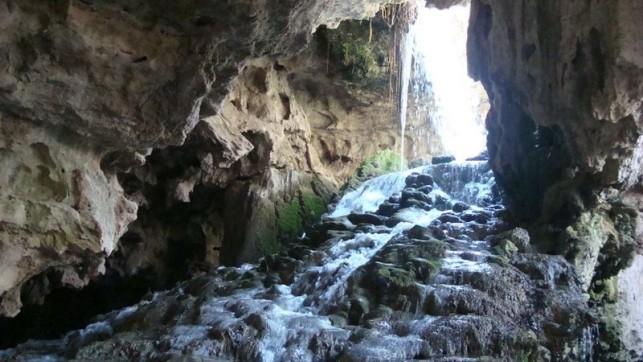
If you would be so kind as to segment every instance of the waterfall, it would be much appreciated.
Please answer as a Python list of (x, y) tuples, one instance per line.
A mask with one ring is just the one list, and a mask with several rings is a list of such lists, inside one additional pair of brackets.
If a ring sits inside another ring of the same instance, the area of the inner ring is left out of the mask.
[(392, 194), (400, 192), (404, 188), (406, 177), (412, 173), (421, 170), (421, 168), (382, 175), (366, 181), (363, 185), (353, 191), (349, 192), (338, 202), (333, 211), (329, 213), (329, 217), (338, 217), (346, 215), (352, 212), (372, 212), (376, 211), (380, 204), (390, 197)]
[(351, 213), (375, 212), (381, 204), (391, 196), (402, 191), (406, 187), (405, 179), (413, 173), (424, 173), (432, 176), (435, 180), (439, 190), (454, 199), (475, 205), (482, 205), (492, 196), (492, 187), (495, 181), (490, 167), (486, 161), (468, 161), (466, 162), (454, 162), (420, 167), (404, 171), (382, 175), (366, 181), (363, 185), (352, 191), (345, 194), (328, 215), (334, 218), (347, 215)]
[[(332, 214), (345, 215), (322, 220), (317, 231), (321, 235), (314, 249), (296, 243), (287, 253), (267, 257), (257, 265), (219, 268), (185, 282), (170, 290), (153, 294), (136, 305), (98, 317), (95, 323), (55, 341), (30, 341), (13, 349), (0, 351), (0, 361), (36, 360), (57, 362), (71, 357), (81, 360), (107, 360), (117, 356), (127, 360), (189, 360), (312, 361), (336, 360), (361, 361), (443, 360), (466, 361), (492, 357), (505, 360), (521, 360), (535, 351), (533, 343), (525, 344), (525, 331), (538, 330), (561, 316), (586, 315), (586, 299), (580, 288), (568, 285), (573, 268), (561, 257), (514, 252), (510, 265), (502, 245), (528, 245), (527, 231), (519, 228), (507, 231), (498, 217), (502, 208), (494, 197), (488, 198), (493, 182), (493, 175), (485, 162), (451, 162), (384, 176), (367, 182), (359, 189), (344, 196)], [(559, 340), (529, 339), (562, 360), (592, 361), (599, 336), (596, 327), (582, 325), (582, 335), (577, 336), (575, 349)], [(373, 208), (375, 198), (383, 201), (375, 213), (361, 213)], [(582, 321), (572, 322), (567, 330), (574, 330)]]
[[(253, 275), (260, 277), (262, 270), (283, 273), (285, 269), (278, 256), (275, 268), (267, 260), (258, 266), (246, 265), (239, 268), (221, 268), (213, 275), (206, 278), (220, 293), (211, 290), (200, 297), (196, 315), (190, 311), (190, 322), (183, 321), (164, 329), (163, 346), (181, 349), (219, 341), (234, 340), (238, 359), (263, 361), (335, 359), (318, 357), (309, 347), (319, 336), (331, 336), (340, 349), (350, 338), (352, 331), (335, 325), (331, 316), (339, 313), (354, 301), (356, 274), (364, 275), (365, 268), (381, 265), (377, 260), (378, 253), (391, 244), (410, 242), (405, 234), (416, 225), (426, 227), (440, 217), (456, 215), (449, 208), (458, 201), (450, 195), (467, 195), (466, 189), (475, 184), (491, 184), (493, 179), (487, 166), (482, 163), (470, 162), (428, 166), (381, 176), (367, 181), (359, 188), (345, 195), (326, 219), (332, 225), (343, 224), (351, 230), (350, 236), (340, 239), (330, 238), (314, 251), (316, 256), (303, 260), (301, 266), (290, 270), (288, 282), (279, 282), (263, 286), (260, 278), (251, 288), (232, 288), (228, 285), (238, 277), (249, 278)], [(176, 290), (157, 293), (149, 300), (123, 310), (108, 314), (82, 330), (68, 333), (59, 343), (32, 344), (40, 349), (35, 353), (45, 360), (58, 361), (68, 346), (83, 346), (114, 335), (139, 315), (153, 315), (159, 304), (179, 293), (181, 300), (190, 300), (190, 293), (207, 289), (201, 285), (195, 289), (187, 282)], [(479, 251), (476, 242), (470, 242), (471, 247), (460, 250), (449, 248), (442, 262), (436, 264), (448, 279), (448, 273), (466, 271), (486, 274), (490, 269), (482, 262), (487, 251)], [(398, 200), (393, 224), (387, 225), (368, 225), (357, 221), (350, 223), (350, 213), (379, 212), (378, 207), (392, 197)], [(432, 325), (437, 319), (429, 316), (408, 322), (414, 343), (421, 343), (422, 330), (441, 327)], [(404, 192), (423, 193), (434, 204), (424, 209), (405, 204)], [(375, 360), (387, 360), (408, 355), (407, 351), (385, 348)], [(243, 331), (246, 323), (265, 332), (248, 339), (233, 331)], [(470, 227), (460, 222), (444, 229), (444, 233), (462, 233)], [(229, 350), (209, 347), (203, 353), (225, 353)], [(0, 360), (14, 351), (0, 351)], [(375, 328), (376, 333), (388, 333), (386, 328)], [(414, 282), (412, 286), (422, 291), (424, 287)], [(409, 262), (423, 262), (419, 259), (412, 258)], [(442, 188), (434, 179), (445, 183)], [(399, 343), (394, 338), (389, 343)]]
[(413, 56), (413, 43), (414, 39), (411, 33), (404, 35), (404, 40), (402, 43), (402, 52), (401, 50), (402, 57), (400, 83), (400, 95), (399, 108), (400, 118), (401, 138), (400, 161), (400, 167), (403, 168), (405, 163), (405, 135), (407, 112), (409, 84), (411, 75), (411, 68)]
[[(484, 117), (489, 107), (485, 92), (479, 83), (474, 82), (467, 74), (466, 42), (469, 6), (466, 6), (454, 6), (444, 11), (432, 8), (418, 7), (418, 19), (411, 27), (402, 46), (403, 58), (401, 76), (400, 103), (400, 118), (403, 140), (406, 125), (412, 113), (421, 118), (426, 117), (427, 127), (434, 131), (438, 140), (430, 139), (425, 141), (434, 143), (439, 140), (445, 151), (460, 160), (477, 155), (486, 148), (486, 131), (484, 125)], [(410, 106), (415, 111), (411, 113)]]

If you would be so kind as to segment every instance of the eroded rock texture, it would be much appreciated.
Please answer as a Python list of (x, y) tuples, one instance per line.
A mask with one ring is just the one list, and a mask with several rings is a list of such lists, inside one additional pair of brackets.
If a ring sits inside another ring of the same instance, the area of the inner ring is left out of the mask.
[(603, 309), (605, 321), (599, 332), (606, 342), (604, 359), (625, 360), (633, 345), (622, 345), (618, 333), (629, 336), (642, 326), (631, 326), (638, 317), (624, 317), (612, 309), (618, 290), (640, 285), (631, 271), (616, 279), (616, 275), (631, 264), (634, 257), (641, 249), (642, 235), (641, 198), (643, 147), (643, 28), (640, 21), (643, 16), (643, 3), (633, 0), (590, 2), (475, 0), (472, 5), (468, 47), (470, 73), (484, 84), (493, 104), (487, 118), (488, 144), (492, 167), (505, 190), (514, 213), (523, 220), (531, 223), (540, 250), (562, 254), (578, 268), (582, 282), (592, 295), (592, 300)]
[(643, 8), (639, 1), (588, 2), (568, 2), (542, 1), (516, 2), (499, 0), (495, 1), (474, 1), (469, 32), (470, 73), (483, 82), (493, 101), (493, 107), (487, 120), (490, 135), (488, 144), (493, 166), (515, 205), (515, 209), (529, 219), (541, 215), (543, 202), (552, 186), (570, 180), (593, 189), (613, 187), (619, 190), (629, 190), (641, 183), (643, 153), (642, 122), (641, 118), (643, 93), (643, 46), (640, 40), (643, 34), (640, 24)]
[[(249, 60), (267, 56), (274, 58), (292, 56), (306, 46), (314, 29), (323, 23), (334, 27), (341, 19), (373, 16), (384, 1), (288, 1), (274, 4), (252, 1), (147, 2), (51, 1), (3, 1), (0, 5), (0, 161), (2, 165), (0, 238), (0, 281), (1, 315), (13, 315), (19, 311), (21, 284), (41, 272), (57, 270), (55, 284), (79, 287), (103, 269), (104, 258), (114, 251), (119, 238), (136, 216), (137, 206), (154, 207), (168, 199), (165, 207), (190, 201), (191, 195), (207, 200), (221, 191), (221, 182), (229, 183), (225, 198), (243, 209), (257, 210), (277, 199), (265, 192), (281, 193), (280, 200), (319, 203), (319, 195), (329, 190), (311, 189), (317, 177), (310, 145), (311, 133), (288, 94), (272, 93), (267, 96), (260, 77), (277, 72), (271, 62), (258, 65)], [(192, 251), (207, 255), (206, 260), (218, 261), (221, 221), (217, 205), (196, 205), (199, 215), (194, 223), (209, 249)], [(231, 104), (230, 84), (244, 68), (251, 78), (244, 95), (252, 104)], [(145, 267), (145, 257), (128, 257), (109, 262), (120, 270), (134, 271)], [(184, 235), (171, 234), (181, 220), (148, 221), (169, 224), (158, 228), (156, 239), (182, 239)], [(128, 234), (119, 253), (141, 255), (140, 234)], [(156, 204), (149, 204), (146, 184), (156, 185)], [(116, 177), (130, 171), (129, 177), (125, 177), (128, 201)], [(246, 159), (236, 172), (228, 171), (241, 157)], [(266, 110), (258, 109), (267, 98), (276, 102)], [(245, 217), (256, 212), (243, 211), (228, 218)], [(303, 196), (299, 189), (312, 190), (313, 199)], [(165, 244), (157, 254), (171, 254)], [(158, 175), (148, 169), (154, 168), (169, 173)], [(54, 282), (39, 283), (45, 291)], [(43, 293), (33, 291), (33, 299), (38, 300)], [(151, 164), (139, 169), (149, 155)], [(187, 142), (187, 151), (174, 148)], [(186, 218), (197, 211), (186, 210)], [(242, 118), (225, 120), (228, 115)], [(144, 248), (156, 249), (152, 243)]]
[(123, 192), (114, 175), (105, 175), (100, 166), (101, 153), (80, 141), (73, 145), (69, 144), (69, 135), (52, 133), (46, 129), (29, 125), (23, 120), (4, 115), (0, 119), (0, 166), (2, 170), (0, 183), (0, 290), (3, 295), (0, 307), (0, 314), (15, 315), (21, 306), (20, 287), (25, 280), (48, 269), (56, 274), (62, 285), (77, 288), (84, 286), (92, 277), (104, 270), (104, 258), (115, 249), (117, 240), (125, 231), (128, 224), (136, 218), (137, 205), (123, 196)]
[[(192, 268), (205, 268), (223, 261), (234, 264), (280, 248), (276, 240), (294, 239), (311, 218), (321, 213), (338, 180), (347, 177), (363, 156), (396, 145), (395, 128), (383, 114), (393, 114), (391, 103), (370, 93), (347, 88), (312, 51), (302, 53), (318, 25), (336, 26), (341, 19), (371, 17), (386, 0), (220, 1), (172, 2), (75, 0), (49, 1), (24, 0), (0, 2), (0, 315), (15, 315), (22, 301), (39, 302), (52, 285), (80, 287), (106, 266), (123, 276), (150, 269), (167, 279), (183, 277)], [(639, 285), (640, 258), (634, 258), (642, 238), (643, 123), (641, 119), (643, 39), (643, 5), (637, 0), (589, 2), (473, 0), (469, 44), (471, 74), (482, 81), (493, 103), (487, 121), (491, 165), (508, 196), (513, 212), (532, 226), (533, 244), (543, 252), (561, 254), (577, 268), (581, 285), (605, 316), (599, 330), (607, 339), (605, 355), (619, 361), (641, 341), (635, 333), (642, 320), (625, 289)], [(437, 7), (447, 6), (455, 1), (435, 1)]]

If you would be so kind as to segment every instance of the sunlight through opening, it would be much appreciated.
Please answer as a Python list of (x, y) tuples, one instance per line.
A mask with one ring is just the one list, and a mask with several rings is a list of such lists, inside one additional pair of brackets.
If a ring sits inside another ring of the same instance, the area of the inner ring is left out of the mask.
[[(426, 142), (440, 142), (444, 152), (461, 160), (478, 155), (486, 149), (486, 132), (484, 121), (489, 105), (486, 93), (480, 83), (474, 81), (468, 76), (467, 65), (466, 47), (469, 6), (456, 6), (443, 10), (419, 6), (417, 19), (410, 29), (403, 46), (400, 104), (400, 118), (402, 129), (406, 127), (406, 118), (413, 114), (425, 116), (428, 127), (434, 131)], [(412, 111), (411, 107), (426, 108), (424, 112)], [(410, 158), (417, 156), (412, 153), (406, 156)]]

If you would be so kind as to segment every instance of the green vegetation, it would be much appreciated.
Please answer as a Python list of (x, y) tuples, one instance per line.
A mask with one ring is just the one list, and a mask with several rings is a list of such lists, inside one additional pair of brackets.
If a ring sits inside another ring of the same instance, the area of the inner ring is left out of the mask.
[(272, 255), (279, 254), (285, 251), (286, 249), (285, 245), (281, 243), (276, 239), (271, 239), (267, 238), (265, 239), (261, 239), (258, 245), (258, 250), (264, 255)]
[(510, 258), (519, 251), (518, 247), (516, 247), (514, 243), (507, 239), (502, 239), (499, 244), (493, 247), (492, 249), (495, 253), (501, 257), (509, 259)]
[(389, 26), (381, 18), (377, 17), (369, 21), (343, 21), (337, 29), (328, 29), (322, 26), (316, 33), (315, 38), (317, 42), (318, 53), (320, 57), (325, 58), (340, 75), (345, 80), (361, 88), (379, 91), (387, 91), (389, 86), (389, 72), (391, 65), (389, 58), (389, 52), (391, 33)]
[(301, 207), (297, 198), (296, 198), (291, 201), (282, 205), (277, 208), (277, 225), (280, 236), (289, 237), (295, 236), (302, 228), (303, 224)]
[(382, 286), (384, 288), (393, 288), (395, 291), (400, 292), (408, 288), (415, 286), (415, 278), (413, 274), (406, 270), (378, 263), (376, 271), (376, 278), (377, 284)]
[(327, 202), (321, 197), (311, 192), (302, 192), (301, 197), (303, 206), (302, 210), (304, 213), (304, 220), (307, 221), (307, 224), (312, 223), (318, 221), (322, 214), (327, 211)]
[(279, 199), (272, 203), (267, 203), (262, 209), (256, 222), (258, 225), (256, 239), (257, 250), (264, 255), (270, 255), (280, 253), (286, 250), (286, 245), (294, 240), (320, 219), (322, 214), (326, 212), (331, 193), (330, 186), (318, 178), (313, 178), (310, 183), (311, 188), (305, 187), (296, 192), (288, 199)]
[(379, 92), (387, 92), (392, 95), (397, 93), (398, 71), (398, 44), (408, 30), (409, 24), (414, 21), (416, 15), (415, 4), (392, 4), (384, 6), (373, 18), (364, 21), (360, 20), (343, 21), (336, 29), (329, 29), (324, 26), (320, 27), (315, 34), (316, 53), (322, 58), (326, 59), (329, 72), (337, 73), (352, 86), (364, 90)]
[(257, 250), (263, 255), (270, 255), (279, 253), (284, 250), (284, 245), (279, 242), (278, 231), (275, 226), (276, 215), (274, 207), (271, 205), (264, 205), (259, 213), (256, 221), (258, 224), (256, 237), (255, 241)]
[(375, 154), (369, 157), (364, 161), (360, 165), (341, 191), (350, 191), (360, 186), (365, 181), (377, 176), (392, 172), (396, 172), (406, 168), (406, 164), (402, 162), (400, 154), (396, 152), (386, 149)]

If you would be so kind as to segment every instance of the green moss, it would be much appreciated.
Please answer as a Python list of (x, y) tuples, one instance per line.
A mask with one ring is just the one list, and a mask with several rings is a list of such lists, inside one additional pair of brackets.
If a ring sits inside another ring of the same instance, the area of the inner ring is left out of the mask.
[(623, 327), (622, 323), (623, 311), (617, 304), (607, 303), (598, 308), (601, 321), (598, 325), (598, 334), (600, 338), (597, 345), (599, 355), (602, 357), (601, 361), (627, 361), (627, 351), (623, 343)]
[(530, 357), (531, 353), (523, 351), (521, 351), (518, 356), (518, 361), (523, 362), (527, 362), (531, 361)]
[(326, 59), (346, 82), (358, 88), (381, 92), (388, 91), (389, 83), (389, 74), (391, 59), (389, 59), (389, 48), (391, 44), (392, 35), (391, 28), (378, 16), (368, 21), (361, 21), (355, 20), (342, 22), (337, 29), (329, 29), (323, 26), (318, 29), (315, 35), (318, 55)]
[(311, 192), (302, 192), (302, 202), (303, 206), (304, 218), (307, 223), (312, 223), (317, 221), (320, 219), (321, 215), (327, 212), (327, 202), (321, 197)]
[(394, 287), (396, 291), (400, 291), (400, 289), (407, 288), (415, 285), (415, 279), (413, 275), (409, 272), (403, 269), (382, 265), (380, 263), (380, 267), (377, 270), (377, 275), (382, 284), (388, 287)]
[(276, 220), (275, 208), (270, 205), (264, 205), (258, 213), (255, 222), (258, 224), (256, 228), (255, 242), (257, 250), (263, 255), (269, 255), (279, 253), (284, 249), (283, 245), (279, 241), (278, 231), (275, 224)]
[(287, 244), (298, 241), (298, 237), (310, 227), (320, 220), (322, 214), (327, 211), (327, 205), (331, 196), (336, 190), (329, 184), (315, 175), (299, 184), (299, 190), (286, 194), (276, 194), (270, 199), (263, 200), (260, 210), (256, 212), (256, 216), (253, 222), (253, 227), (257, 230), (255, 236), (255, 244), (258, 251), (264, 255), (279, 253), (285, 250)]
[(424, 283), (428, 283), (432, 277), (436, 275), (439, 271), (441, 267), (442, 263), (442, 259), (437, 259), (429, 260), (421, 258), (414, 258), (404, 264), (404, 269), (414, 274), (416, 280), (418, 280)]
[(277, 208), (277, 226), (281, 236), (289, 237), (295, 236), (303, 227), (302, 211), (298, 200), (296, 197), (293, 201), (288, 202)]
[(322, 178), (315, 174), (311, 182), (311, 187), (315, 195), (320, 197), (323, 201), (324, 205), (328, 205), (333, 197), (338, 191), (336, 186), (328, 180)]
[(504, 239), (496, 246), (491, 249), (498, 255), (502, 257), (509, 258), (519, 251), (518, 247), (516, 247), (514, 243), (507, 239)]
[(617, 280), (616, 276), (608, 279), (598, 280), (594, 281), (591, 286), (590, 292), (590, 296), (593, 301), (612, 303), (616, 303), (618, 295)]
[(302, 191), (299, 196), (277, 208), (277, 225), (280, 235), (285, 238), (293, 237), (298, 235), (307, 227), (318, 221), (323, 213), (327, 211), (326, 203), (323, 198), (310, 191)]
[(399, 171), (406, 168), (405, 162), (403, 162), (399, 153), (386, 149), (379, 152), (369, 157), (363, 161), (349, 180), (343, 189), (345, 191), (354, 189), (360, 186), (365, 181), (374, 177), (388, 173)]
[(259, 251), (264, 255), (272, 255), (279, 254), (285, 251), (286, 249), (285, 245), (281, 243), (276, 239), (266, 239), (261, 242), (258, 246)]

